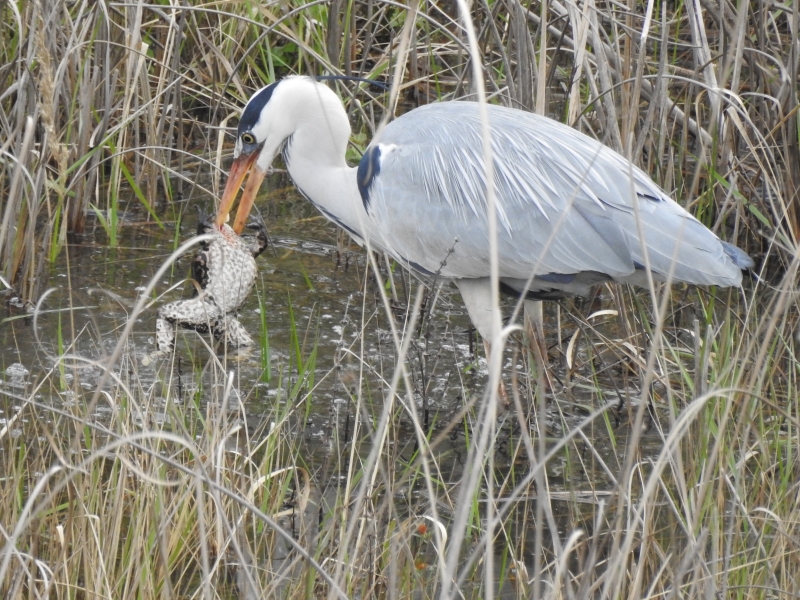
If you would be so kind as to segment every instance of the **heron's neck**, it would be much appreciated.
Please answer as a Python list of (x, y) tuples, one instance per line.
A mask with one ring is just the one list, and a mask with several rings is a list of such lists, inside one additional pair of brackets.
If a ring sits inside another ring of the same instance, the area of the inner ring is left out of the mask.
[[(345, 130), (341, 127), (329, 127), (325, 122), (300, 126), (287, 142), (285, 157), (288, 170), (295, 184), (303, 194), (329, 218), (360, 236), (362, 240), (366, 240), (365, 221), (367, 217), (356, 183), (356, 169), (346, 165), (345, 153), (350, 131), (349, 122)], [(347, 122), (343, 109), (339, 107), (345, 122)]]

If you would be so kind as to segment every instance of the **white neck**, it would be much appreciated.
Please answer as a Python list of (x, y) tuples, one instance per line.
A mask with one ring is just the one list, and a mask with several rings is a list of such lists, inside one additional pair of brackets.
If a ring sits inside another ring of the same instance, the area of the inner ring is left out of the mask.
[(296, 186), (312, 202), (329, 218), (355, 233), (364, 241), (368, 236), (367, 216), (356, 184), (356, 169), (346, 166), (345, 154), (351, 130), (347, 116), (339, 98), (326, 86), (307, 78), (292, 78), (281, 83), (281, 87), (290, 82), (281, 99), (290, 112), (289, 118), (293, 123), (293, 132), (286, 141), (287, 146), (285, 155), (289, 172)]
[(327, 217), (359, 237), (361, 241), (367, 239), (367, 217), (356, 182), (356, 169), (345, 165), (333, 165), (317, 160), (318, 148), (310, 137), (296, 135), (287, 154), (287, 167), (290, 175), (297, 188)]

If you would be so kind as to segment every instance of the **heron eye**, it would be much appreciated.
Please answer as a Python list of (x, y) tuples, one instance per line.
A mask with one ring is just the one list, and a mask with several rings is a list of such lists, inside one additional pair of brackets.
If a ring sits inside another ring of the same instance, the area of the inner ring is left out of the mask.
[(254, 144), (256, 141), (255, 137), (250, 133), (245, 133), (241, 135), (241, 139), (244, 144)]

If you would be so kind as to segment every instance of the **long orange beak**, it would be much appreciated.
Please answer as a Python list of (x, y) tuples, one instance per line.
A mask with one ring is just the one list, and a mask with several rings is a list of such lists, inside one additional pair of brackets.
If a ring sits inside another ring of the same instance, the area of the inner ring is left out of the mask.
[(244, 230), (256, 196), (267, 172), (261, 170), (258, 165), (254, 165), (251, 170), (250, 174), (241, 197), (235, 220), (233, 226), (234, 231), (239, 234)]
[(232, 164), (220, 204), (216, 219), (216, 225), (220, 226), (226, 222), (234, 204), (238, 192), (247, 173), (252, 167), (252, 171), (244, 190), (233, 226), (234, 231), (238, 234), (242, 232), (261, 184), (267, 172), (253, 165), (258, 155), (258, 151), (247, 155), (240, 155)]

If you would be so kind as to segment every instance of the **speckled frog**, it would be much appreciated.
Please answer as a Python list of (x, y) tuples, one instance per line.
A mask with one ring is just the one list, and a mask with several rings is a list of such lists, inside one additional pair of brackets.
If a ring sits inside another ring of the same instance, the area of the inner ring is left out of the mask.
[(218, 228), (211, 217), (199, 221), (197, 235), (209, 234), (215, 237), (202, 244), (192, 263), (192, 277), (200, 288), (192, 298), (168, 303), (159, 309), (156, 324), (157, 351), (143, 358), (144, 365), (168, 355), (174, 350), (176, 329), (180, 327), (203, 333), (211, 332), (215, 338), (234, 348), (250, 346), (255, 342), (235, 316), (236, 311), (242, 306), (254, 286), (257, 274), (255, 259), (267, 248), (269, 239), (264, 222), (260, 218), (251, 222), (247, 227), (257, 232), (254, 240), (249, 243), (238, 235), (226, 223)]

